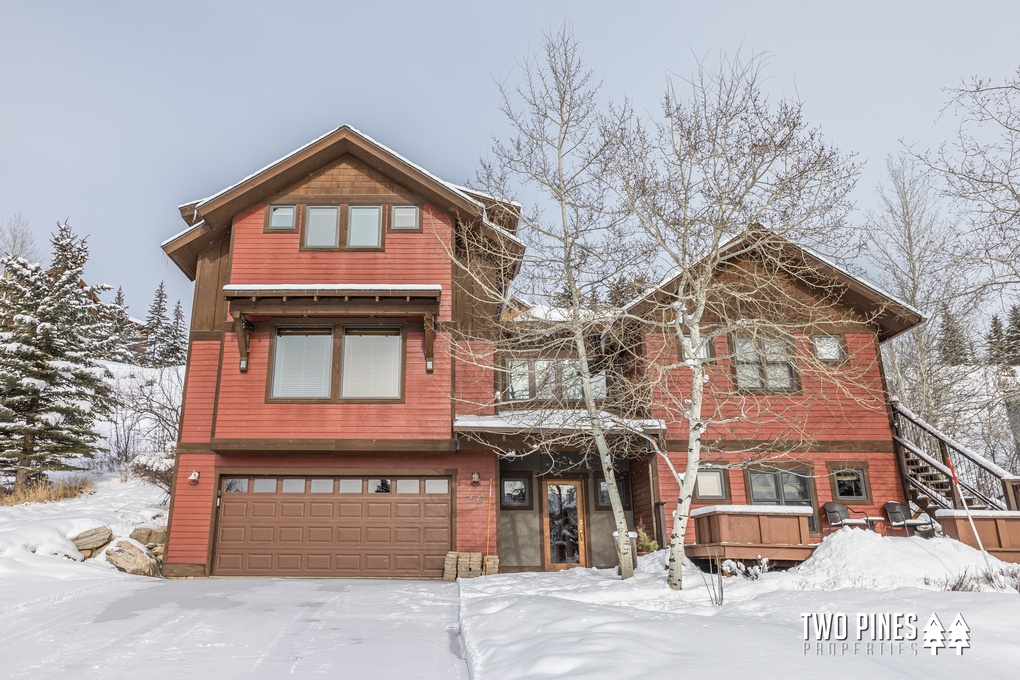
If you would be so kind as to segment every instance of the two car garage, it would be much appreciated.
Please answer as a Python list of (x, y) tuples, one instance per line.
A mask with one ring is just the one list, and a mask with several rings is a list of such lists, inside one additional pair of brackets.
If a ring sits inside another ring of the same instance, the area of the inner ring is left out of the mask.
[(237, 474), (219, 478), (212, 574), (224, 576), (380, 577), (442, 577), (446, 553), (452, 549), (451, 477), (397, 476), (382, 474), (374, 476), (270, 476)]

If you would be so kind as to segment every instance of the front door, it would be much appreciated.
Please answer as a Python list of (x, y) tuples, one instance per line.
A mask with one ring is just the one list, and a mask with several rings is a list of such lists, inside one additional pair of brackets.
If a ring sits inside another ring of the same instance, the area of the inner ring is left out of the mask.
[(588, 566), (586, 543), (586, 516), (584, 500), (584, 487), (581, 480), (545, 479), (543, 483), (543, 526), (544, 540), (543, 552), (546, 570), (559, 570), (579, 566)]

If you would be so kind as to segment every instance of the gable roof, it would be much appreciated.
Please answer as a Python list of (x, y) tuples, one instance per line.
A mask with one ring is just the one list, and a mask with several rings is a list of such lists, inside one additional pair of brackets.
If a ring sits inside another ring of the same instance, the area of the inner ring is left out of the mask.
[[(794, 242), (759, 226), (755, 226), (745, 230), (721, 245), (717, 264), (726, 263), (746, 252), (761, 248), (765, 244), (772, 250), (781, 250), (784, 255), (812, 276), (828, 280), (842, 287), (846, 303), (864, 312), (868, 317), (873, 318), (879, 328), (878, 339), (883, 342), (927, 320), (923, 313), (861, 277), (854, 274), (811, 248)], [(681, 277), (679, 273), (668, 276), (661, 282), (633, 300), (624, 307), (625, 311), (639, 315), (643, 307), (650, 305), (653, 297), (678, 287)]]
[(253, 173), (236, 183), (205, 198), (182, 204), (178, 208), (189, 227), (162, 243), (163, 250), (190, 279), (194, 279), (199, 253), (228, 234), (235, 215), (297, 183), (307, 176), (346, 155), (351, 155), (369, 167), (380, 172), (463, 221), (477, 221), (486, 232), (512, 251), (523, 250), (523, 243), (513, 234), (517, 222), (501, 214), (503, 227), (491, 220), (487, 209), (499, 206), (503, 213), (514, 214), (520, 207), (497, 199), (481, 200), (485, 195), (444, 181), (385, 146), (348, 125), (342, 125)]

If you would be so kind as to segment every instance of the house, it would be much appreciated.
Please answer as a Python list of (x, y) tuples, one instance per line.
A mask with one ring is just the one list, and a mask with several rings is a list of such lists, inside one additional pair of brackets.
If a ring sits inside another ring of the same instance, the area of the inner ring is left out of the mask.
[[(162, 245), (168, 256), (195, 284), (182, 420), (174, 474), (165, 575), (174, 576), (234, 575), (440, 577), (448, 552), (499, 554), (502, 570), (539, 570), (581, 565), (610, 566), (616, 561), (605, 481), (583, 450), (549, 448), (534, 455), (515, 455), (508, 442), (522, 433), (506, 430), (505, 412), (570, 391), (570, 357), (492, 356), (488, 362), (471, 360), (453, 332), (486, 324), (505, 312), (472, 294), (473, 279), (450, 256), (482, 242), (503, 256), (473, 258), (474, 273), (503, 287), (516, 275), (523, 246), (515, 235), (518, 206), (442, 180), (349, 126), (340, 127), (208, 198), (179, 206), (187, 227)], [(815, 269), (846, 291), (839, 302), (858, 317), (852, 325), (800, 333), (780, 356), (754, 343), (731, 350), (737, 336), (715, 338), (714, 352), (734, 356), (736, 385), (773, 392), (813, 430), (797, 449), (775, 439), (779, 432), (758, 431), (754, 442), (734, 432), (713, 432), (714, 454), (698, 488), (696, 506), (769, 504), (808, 507), (811, 541), (821, 538), (820, 502), (843, 499), (874, 515), (887, 500), (904, 500), (909, 489), (894, 441), (878, 355), (879, 342), (921, 320), (917, 313), (821, 259)], [(667, 511), (677, 495), (674, 479), (640, 441), (651, 437), (679, 455), (687, 446), (680, 428), (657, 412), (653, 397), (648, 412), (628, 420), (615, 442), (628, 452), (618, 467), (629, 520), (664, 541), (672, 527)], [(822, 388), (797, 370), (802, 352), (841, 366), (849, 361), (864, 381), (821, 413), (811, 405)], [(535, 449), (582, 427), (568, 412), (532, 409), (526, 438)], [(782, 454), (778, 464), (725, 466), (748, 448)], [(813, 254), (791, 246), (792, 256), (811, 259)], [(638, 344), (662, 342), (646, 335)]]

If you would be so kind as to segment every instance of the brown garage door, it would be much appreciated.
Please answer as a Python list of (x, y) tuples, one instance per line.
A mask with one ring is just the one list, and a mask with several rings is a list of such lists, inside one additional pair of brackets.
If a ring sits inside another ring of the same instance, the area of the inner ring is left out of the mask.
[(445, 554), (451, 549), (451, 479), (440, 477), (380, 477), (292, 477), (234, 476), (221, 478), (213, 573), (217, 575), (442, 577)]

